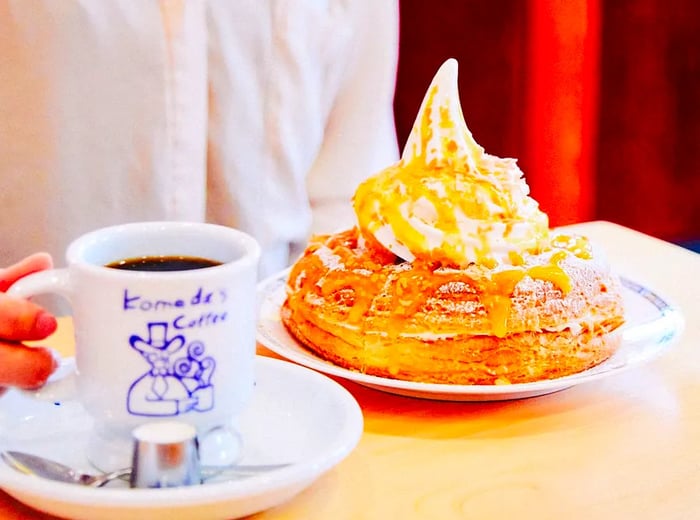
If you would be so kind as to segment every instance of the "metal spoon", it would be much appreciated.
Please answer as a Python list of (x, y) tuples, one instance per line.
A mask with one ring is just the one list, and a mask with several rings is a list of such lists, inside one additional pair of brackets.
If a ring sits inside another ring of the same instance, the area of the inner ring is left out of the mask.
[[(81, 473), (65, 465), (43, 457), (18, 451), (3, 451), (0, 456), (7, 465), (20, 472), (29, 475), (33, 475), (56, 481), (78, 484), (97, 488), (101, 487), (115, 479), (128, 477), (131, 473), (131, 467), (103, 474), (91, 474)], [(289, 466), (291, 464), (272, 464), (268, 465), (242, 465), (220, 466), (208, 466), (202, 467), (202, 478), (207, 479), (228, 474), (247, 475), (276, 470)]]
[(20, 472), (29, 475), (34, 475), (56, 481), (79, 484), (94, 487), (101, 487), (112, 480), (129, 476), (131, 472), (130, 468), (98, 475), (84, 474), (60, 463), (31, 454), (13, 451), (5, 451), (0, 454), (0, 456), (7, 465)]

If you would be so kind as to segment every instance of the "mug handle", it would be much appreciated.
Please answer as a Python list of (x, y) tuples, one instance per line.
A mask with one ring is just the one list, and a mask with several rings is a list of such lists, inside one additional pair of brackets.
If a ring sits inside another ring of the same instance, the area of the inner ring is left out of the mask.
[(70, 302), (72, 296), (69, 268), (60, 268), (32, 273), (18, 280), (7, 290), (7, 294), (14, 296), (27, 298), (36, 295), (53, 293), (66, 297)]
[[(15, 282), (7, 291), (7, 295), (26, 298), (42, 294), (57, 294), (63, 296), (70, 302), (72, 293), (69, 271), (66, 267), (37, 272), (26, 276)], [(36, 390), (20, 390), (25, 394), (43, 401), (75, 400), (77, 393), (75, 365), (72, 361), (61, 360), (58, 368), (51, 376), (45, 385)]]
[(73, 360), (60, 359), (59, 366), (42, 387), (34, 390), (17, 389), (24, 394), (41, 401), (57, 402), (66, 401), (74, 401), (78, 399), (77, 380), (77, 374)]

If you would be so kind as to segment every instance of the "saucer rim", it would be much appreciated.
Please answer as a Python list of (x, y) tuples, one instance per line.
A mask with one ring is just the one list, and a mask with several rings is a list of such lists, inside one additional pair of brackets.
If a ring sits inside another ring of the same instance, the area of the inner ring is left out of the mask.
[(157, 509), (164, 506), (171, 509), (229, 502), (256, 496), (262, 496), (289, 488), (297, 489), (289, 498), (306, 487), (340, 462), (353, 451), (362, 436), (364, 423), (361, 409), (352, 394), (340, 384), (324, 374), (288, 361), (256, 354), (256, 370), (276, 370), (296, 373), (299, 381), (304, 380), (305, 385), (314, 385), (334, 399), (340, 417), (345, 424), (329, 445), (311, 457), (265, 473), (232, 480), (214, 482), (199, 486), (158, 489), (103, 488), (97, 489), (68, 483), (52, 481), (17, 472), (8, 467), (0, 465), (0, 489), (30, 507), (54, 514), (61, 508), (40, 508), (27, 498), (34, 498), (34, 502), (58, 502), (73, 506), (85, 505), (92, 509), (106, 508), (127, 510), (136, 508)]

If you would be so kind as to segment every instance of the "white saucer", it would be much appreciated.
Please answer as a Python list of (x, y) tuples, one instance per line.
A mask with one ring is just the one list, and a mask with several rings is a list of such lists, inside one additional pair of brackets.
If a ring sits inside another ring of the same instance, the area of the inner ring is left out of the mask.
[(286, 298), (285, 287), (288, 269), (261, 282), (258, 286), (258, 300), (260, 304), (257, 339), (260, 343), (281, 356), (307, 367), (389, 393), (428, 399), (459, 401), (492, 401), (525, 398), (548, 394), (614, 374), (658, 356), (679, 338), (684, 324), (680, 311), (655, 292), (639, 284), (623, 278), (626, 319), (626, 324), (619, 330), (623, 335), (623, 344), (616, 354), (601, 365), (571, 376), (529, 383), (506, 385), (458, 385), (421, 383), (381, 377), (365, 374), (338, 366), (316, 355), (301, 344), (287, 331), (280, 318), (280, 308)]
[[(290, 466), (264, 473), (195, 486), (165, 489), (91, 488), (51, 481), (21, 474), (0, 462), (0, 487), (17, 499), (32, 507), (54, 515), (78, 519), (112, 518), (116, 519), (235, 518), (261, 511), (280, 504), (294, 496), (347, 456), (359, 441), (363, 428), (362, 414), (357, 402), (342, 386), (321, 374), (287, 362), (259, 356), (256, 361), (256, 385), (252, 402), (241, 417), (240, 429), (244, 445), (240, 464), (258, 464), (292, 462)], [(0, 399), (0, 449), (15, 449), (49, 457), (82, 470), (91, 471), (84, 451), (91, 422), (79, 404), (72, 402), (59, 403), (41, 402), (11, 390)]]

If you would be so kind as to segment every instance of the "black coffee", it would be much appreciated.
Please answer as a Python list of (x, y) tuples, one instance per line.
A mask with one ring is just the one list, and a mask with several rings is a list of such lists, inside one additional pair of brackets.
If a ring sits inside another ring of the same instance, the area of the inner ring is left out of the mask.
[(107, 264), (106, 267), (124, 270), (139, 271), (181, 271), (206, 268), (221, 265), (221, 262), (216, 261), (204, 258), (187, 256), (147, 256), (149, 257), (130, 258), (117, 261)]

